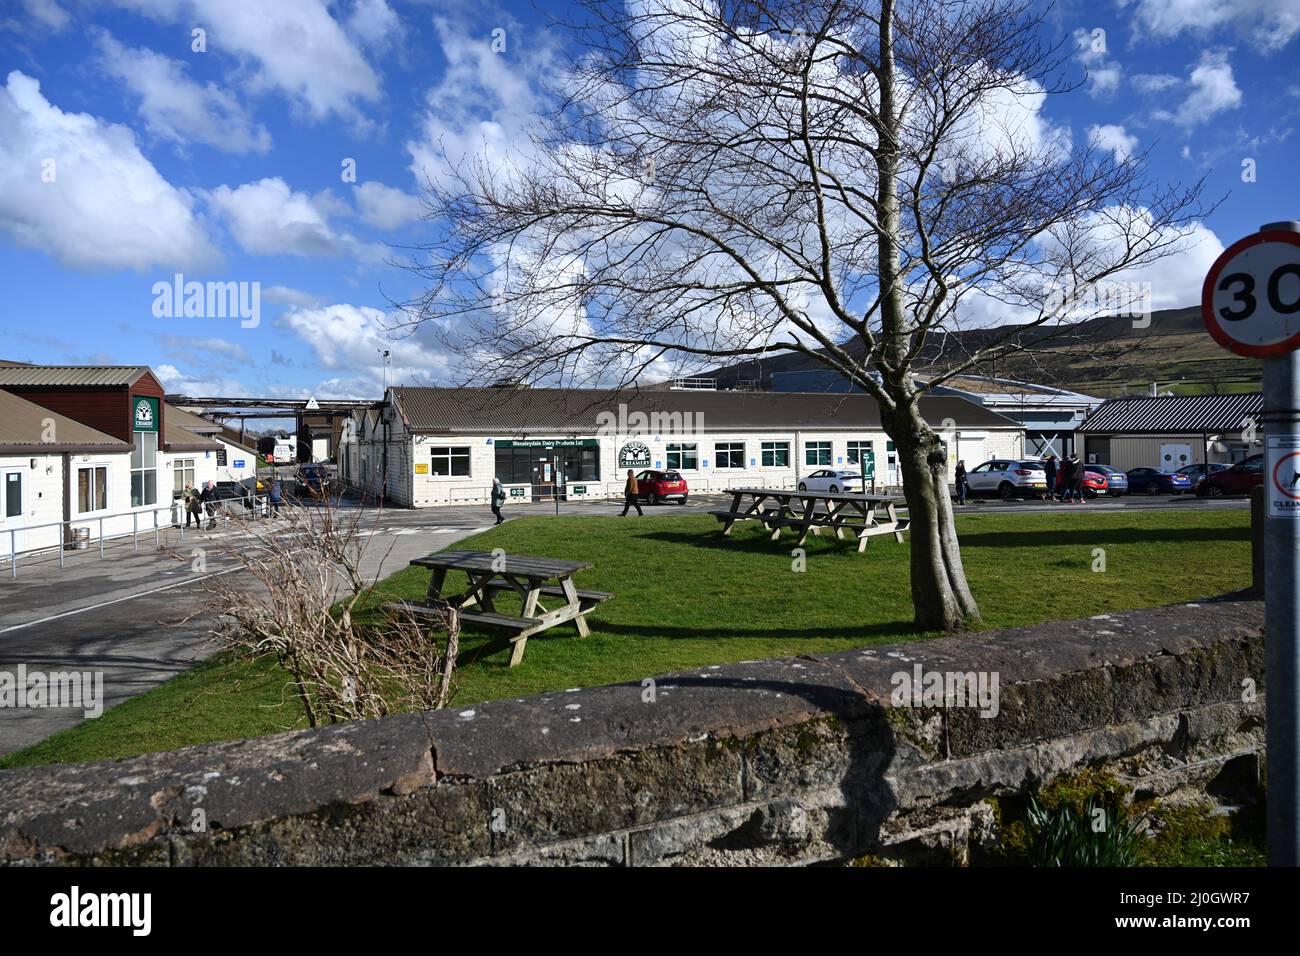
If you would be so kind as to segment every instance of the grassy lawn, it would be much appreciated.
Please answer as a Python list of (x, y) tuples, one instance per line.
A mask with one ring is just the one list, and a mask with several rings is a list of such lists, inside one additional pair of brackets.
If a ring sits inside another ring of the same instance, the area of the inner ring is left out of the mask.
[[(592, 636), (580, 640), (571, 626), (562, 625), (530, 641), (523, 663), (508, 669), (508, 655), (477, 656), (486, 636), (466, 631), (457, 704), (641, 678), (702, 665), (896, 642), (924, 637), (912, 631), (907, 547), (879, 537), (860, 555), (852, 542), (809, 538), (805, 573), (792, 571), (793, 536), (774, 544), (757, 525), (738, 525), (730, 539), (722, 539), (712, 517), (674, 515), (671, 508), (655, 508), (644, 519), (597, 516), (518, 518), (455, 546), (591, 561), (594, 566), (576, 577), (580, 587), (612, 591), (616, 596), (591, 614)], [(1198, 598), (1246, 587), (1250, 577), (1249, 512), (1205, 510), (1192, 506), (1163, 512), (1091, 513), (1083, 506), (1042, 514), (969, 515), (958, 519), (967, 573), (988, 628), (1002, 628)], [(236, 660), (221, 655), (87, 723), (0, 760), (0, 767), (113, 758), (210, 741), (266, 734), (303, 726), (298, 706), (287, 690), (285, 675), (272, 662)], [(387, 579), (383, 589), (396, 596), (422, 597), (429, 572), (408, 568)], [(1092, 571), (1097, 547), (1105, 550), (1105, 573)]]

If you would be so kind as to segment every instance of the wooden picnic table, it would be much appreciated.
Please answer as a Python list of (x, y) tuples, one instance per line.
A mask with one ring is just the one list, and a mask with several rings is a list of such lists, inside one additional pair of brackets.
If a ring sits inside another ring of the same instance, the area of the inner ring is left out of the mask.
[[(578, 589), (572, 578), (576, 572), (590, 568), (590, 563), (499, 552), (467, 551), (446, 551), (411, 560), (410, 565), (432, 569), (425, 605), (405, 604), (404, 608), (418, 615), (422, 609), (427, 613), (445, 602), (458, 610), (462, 621), (507, 631), (509, 635), (484, 649), (482, 653), (492, 653), (509, 647), (512, 651), (509, 666), (514, 667), (522, 660), (529, 637), (568, 621), (573, 621), (580, 637), (591, 633), (585, 616), (600, 603), (612, 597), (613, 593)], [(511, 590), (522, 597), (522, 610), (519, 615), (500, 614), (493, 603), (493, 594)], [(464, 593), (448, 596), (443, 594), (447, 571), (465, 572), (469, 578), (469, 588)], [(541, 603), (543, 599), (560, 598), (564, 602), (549, 609)]]
[[(728, 489), (733, 501), (729, 510), (709, 512), (724, 524), (722, 534), (728, 536), (737, 521), (760, 520), (772, 531), (772, 540), (778, 540), (784, 527), (798, 532), (797, 548), (803, 546), (809, 534), (819, 535), (821, 527), (830, 527), (841, 540), (846, 530), (857, 536), (859, 553), (864, 551), (869, 538), (883, 534), (892, 534), (900, 544), (910, 519), (898, 517), (897, 504), (902, 500), (896, 497), (845, 492), (840, 493), (757, 488)], [(885, 511), (885, 520), (878, 520), (877, 511)]]

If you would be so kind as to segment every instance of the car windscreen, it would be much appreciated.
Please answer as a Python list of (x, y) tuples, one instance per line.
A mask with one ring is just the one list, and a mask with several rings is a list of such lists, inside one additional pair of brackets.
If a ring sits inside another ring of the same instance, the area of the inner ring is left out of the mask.
[(662, 480), (672, 482), (683, 480), (680, 474), (676, 472), (668, 471), (670, 472), (664, 472), (662, 476)]

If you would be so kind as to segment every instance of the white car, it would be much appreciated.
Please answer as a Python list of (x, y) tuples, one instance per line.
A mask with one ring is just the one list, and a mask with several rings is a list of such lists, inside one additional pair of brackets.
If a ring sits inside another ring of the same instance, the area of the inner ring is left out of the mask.
[(859, 471), (853, 470), (821, 469), (799, 480), (797, 487), (799, 491), (815, 491), (835, 493), (848, 492), (860, 493), (864, 490), (862, 476)]
[(1046, 491), (1046, 478), (1045, 467), (1042, 461), (1030, 459), (998, 459), (988, 461), (967, 472), (967, 480), (972, 496), (997, 495), (1005, 499), (1040, 495)]

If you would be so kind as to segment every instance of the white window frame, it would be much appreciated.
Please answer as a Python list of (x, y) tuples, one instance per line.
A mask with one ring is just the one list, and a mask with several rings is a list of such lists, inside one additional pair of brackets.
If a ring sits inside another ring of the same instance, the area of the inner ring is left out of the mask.
[[(473, 465), (472, 446), (444, 445), (429, 446), (430, 477), (437, 478), (465, 478), (472, 477)], [(452, 472), (452, 461), (464, 457), (467, 471), (462, 475)], [(448, 470), (445, 474), (436, 472), (435, 460), (441, 460), (445, 462)], [(438, 449), (447, 449), (447, 455), (435, 454)]]
[[(764, 441), (760, 443), (760, 466), (766, 468), (790, 468), (790, 441)], [(778, 451), (784, 451), (786, 460), (785, 464), (776, 463), (776, 455)], [(768, 464), (765, 459), (770, 454), (772, 458), (772, 464)]]
[[(111, 463), (103, 461), (74, 462), (72, 475), (73, 485), (72, 493), (76, 506), (76, 514), (80, 517), (109, 513), (112, 509), (112, 501), (111, 494), (112, 488)], [(90, 499), (93, 503), (95, 498), (94, 473), (101, 467), (104, 471), (104, 497), (105, 507), (101, 509), (81, 510), (79, 492), (80, 485), (79, 474), (81, 470), (88, 470), (92, 472), (90, 494)]]
[[(734, 442), (714, 442), (714, 465), (716, 469), (729, 470), (743, 470), (746, 466), (745, 460), (746, 450), (745, 442), (738, 441)], [(730, 458), (739, 448), (740, 461), (739, 465), (722, 464), (722, 448), (726, 448), (726, 455)]]
[[(832, 466), (834, 457), (834, 446), (832, 441), (826, 440), (806, 441), (804, 445), (805, 457), (805, 466), (822, 468)], [(826, 460), (820, 460), (823, 451), (825, 452)], [(817, 460), (812, 460), (813, 454), (817, 454)]]
[[(699, 463), (698, 443), (671, 443), (666, 446), (666, 470), (689, 471), (697, 471)], [(682, 464), (683, 456), (688, 454), (691, 456), (692, 464), (688, 467)], [(673, 455), (678, 456), (678, 464), (673, 466)]]

